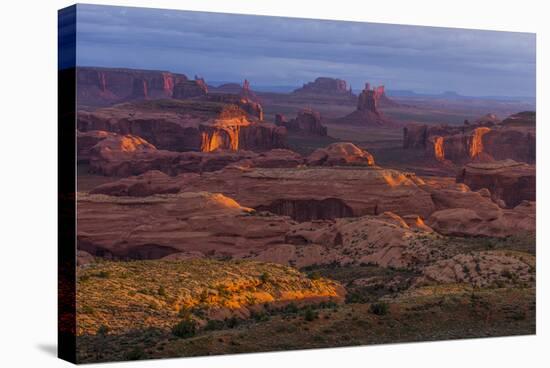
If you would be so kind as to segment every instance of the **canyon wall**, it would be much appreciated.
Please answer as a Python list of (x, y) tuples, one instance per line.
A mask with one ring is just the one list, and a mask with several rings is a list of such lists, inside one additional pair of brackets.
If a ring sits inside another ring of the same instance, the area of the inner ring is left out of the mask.
[(189, 80), (184, 74), (171, 73), (164, 71), (157, 71), (130, 69), (83, 67), (77, 67), (77, 100), (80, 105), (103, 106), (131, 99), (148, 98), (172, 98), (174, 86), (178, 83)]
[(536, 162), (536, 129), (534, 113), (525, 112), (513, 115), (501, 122), (487, 116), (472, 124), (467, 122), (460, 126), (436, 125), (432, 126), (416, 124), (409, 125), (404, 128), (403, 145), (404, 149), (420, 149), (425, 150), (428, 157), (434, 158), (439, 161), (448, 160), (458, 164), (462, 164), (473, 160), (484, 161), (511, 159), (523, 162), (532, 163)]

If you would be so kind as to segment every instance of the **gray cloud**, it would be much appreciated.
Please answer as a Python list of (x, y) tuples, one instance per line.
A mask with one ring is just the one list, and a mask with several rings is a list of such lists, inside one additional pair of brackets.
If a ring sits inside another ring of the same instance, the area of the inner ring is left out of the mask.
[(246, 78), (259, 85), (299, 85), (321, 75), (343, 78), (359, 88), (366, 80), (385, 84), (391, 89), (412, 89), (425, 92), (452, 90), (468, 95), (535, 95), (535, 34), (334, 21), (134, 8), (85, 5), (77, 5), (77, 65), (113, 66), (168, 70), (192, 75), (199, 74), (210, 80), (236, 81)]

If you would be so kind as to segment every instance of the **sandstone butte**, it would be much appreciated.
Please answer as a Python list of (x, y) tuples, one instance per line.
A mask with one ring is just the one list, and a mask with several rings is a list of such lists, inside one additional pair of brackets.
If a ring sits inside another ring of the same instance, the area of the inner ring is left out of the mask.
[(315, 81), (304, 84), (302, 87), (297, 89), (292, 92), (295, 94), (318, 95), (337, 95), (352, 96), (351, 85), (349, 88), (345, 80), (325, 77), (317, 77)]
[[(280, 265), (248, 261), (182, 260), (150, 260), (138, 262), (105, 262), (90, 264), (78, 270), (77, 304), (77, 335), (96, 334), (101, 325), (120, 333), (153, 327), (169, 329), (184, 318), (193, 318), (202, 328), (208, 320), (221, 320), (232, 317), (247, 318), (254, 312), (259, 312), (266, 308), (280, 308), (292, 302), (298, 306), (323, 302), (342, 303), (345, 295), (345, 289), (336, 282), (326, 279), (311, 280), (295, 269)], [(109, 274), (108, 278), (97, 277), (102, 274)]]
[(385, 94), (385, 91), (383, 86), (371, 88), (370, 84), (366, 83), (365, 87), (358, 97), (357, 107), (356, 110), (342, 118), (338, 119), (338, 122), (344, 124), (359, 125), (367, 127), (390, 128), (395, 128), (399, 125), (389, 119), (379, 110), (380, 104), (380, 99), (384, 97), (387, 100), (389, 100)]
[(265, 150), (273, 148), (284, 148), (286, 144), (286, 129), (266, 122), (261, 122), (238, 105), (240, 100), (233, 103), (228, 103), (223, 96), (215, 96), (214, 100), (166, 100), (144, 101), (123, 104), (112, 107), (98, 109), (92, 112), (86, 111), (79, 111), (77, 117), (77, 128), (82, 132), (94, 130), (100, 130), (123, 134), (131, 134), (141, 137), (158, 148), (173, 151), (212, 151), (218, 149), (227, 149), (232, 150), (245, 149)]
[(494, 115), (486, 115), (471, 124), (467, 122), (462, 126), (437, 125), (433, 126), (414, 124), (409, 125), (404, 128), (404, 134), (403, 145), (405, 149), (424, 149), (428, 157), (441, 161), (447, 160), (456, 164), (462, 164), (473, 161), (489, 162), (487, 161), (510, 159), (530, 163), (535, 163), (536, 117), (535, 112), (523, 112), (511, 116), (501, 122)]

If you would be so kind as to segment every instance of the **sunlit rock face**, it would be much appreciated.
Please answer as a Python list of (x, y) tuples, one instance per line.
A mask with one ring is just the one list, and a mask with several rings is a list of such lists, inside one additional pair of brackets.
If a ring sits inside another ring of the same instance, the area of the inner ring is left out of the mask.
[(536, 158), (535, 145), (536, 138), (535, 117), (534, 113), (527, 112), (513, 115), (501, 122), (492, 114), (485, 115), (474, 123), (465, 122), (462, 126), (437, 125), (433, 126), (413, 124), (404, 127), (403, 145), (404, 149), (426, 149), (427, 156), (440, 161), (447, 160), (457, 164), (461, 164), (472, 161), (485, 162), (495, 160), (511, 159), (534, 164)]
[(455, 162), (462, 162), (477, 159), (489, 159), (481, 155), (484, 153), (483, 144), (483, 136), (491, 130), (486, 127), (481, 127), (473, 130), (468, 133), (445, 136), (432, 136), (428, 138), (428, 155), (433, 157), (439, 161), (449, 160)]
[[(198, 151), (209, 152), (220, 149), (236, 151), (242, 149), (260, 151), (286, 147), (286, 129), (266, 122), (260, 122), (258, 117), (250, 114), (238, 105), (230, 102), (240, 103), (241, 98), (217, 96), (211, 99), (155, 100), (128, 103), (109, 108), (98, 109), (92, 112), (80, 111), (77, 117), (77, 127), (81, 131), (101, 130), (125, 135), (129, 134), (141, 137), (161, 149), (173, 151)], [(253, 112), (263, 116), (261, 108), (254, 110), (255, 103), (245, 101), (243, 106), (252, 108)]]
[(109, 105), (131, 99), (154, 98), (172, 98), (174, 85), (187, 79), (186, 75), (168, 72), (115, 68), (79, 67), (77, 70), (77, 98), (80, 105), (102, 106)]

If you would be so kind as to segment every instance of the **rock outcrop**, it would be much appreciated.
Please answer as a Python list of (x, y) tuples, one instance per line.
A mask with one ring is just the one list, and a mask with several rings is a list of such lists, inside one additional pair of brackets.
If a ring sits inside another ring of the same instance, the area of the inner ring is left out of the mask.
[(435, 209), (430, 193), (420, 189), (423, 181), (412, 174), (403, 173), (399, 171), (370, 166), (358, 167), (314, 167), (280, 168), (255, 168), (241, 167), (237, 164), (214, 173), (206, 172), (199, 176), (189, 176), (173, 178), (186, 190), (218, 192), (234, 199), (245, 206), (264, 210), (302, 220), (332, 218), (335, 212), (347, 217), (354, 216), (374, 215), (389, 211), (402, 215), (416, 214), (427, 218)]
[(237, 105), (231, 103), (194, 100), (158, 100), (124, 104), (115, 107), (99, 109), (93, 112), (82, 111), (77, 114), (77, 127), (80, 131), (101, 130), (117, 133), (123, 135), (129, 134), (141, 137), (160, 149), (164, 149), (172, 151), (213, 151), (218, 149), (241, 150), (266, 150), (286, 147), (286, 129), (272, 124), (260, 122)]
[(316, 150), (308, 157), (306, 161), (308, 165), (313, 166), (372, 166), (375, 164), (374, 157), (368, 152), (351, 143), (345, 142), (331, 144), (325, 148), (321, 148)]
[(203, 79), (197, 79), (191, 80), (182, 81), (176, 84), (173, 89), (173, 98), (179, 99), (183, 99), (194, 98), (204, 96), (208, 94), (208, 89), (206, 84)]
[(536, 221), (536, 211), (534, 202), (523, 202), (512, 209), (503, 209), (492, 201), (490, 193), (486, 190), (475, 192), (471, 191), (465, 186), (457, 185), (456, 188), (434, 189), (427, 186), (423, 188), (431, 193), (431, 197), (436, 209), (426, 220), (426, 224), (441, 234), (457, 236), (480, 236), (503, 237), (520, 233), (535, 231)]
[(78, 133), (79, 137), (86, 137), (91, 133), (103, 138), (92, 147), (83, 150), (83, 155), (78, 157), (79, 162), (86, 162), (90, 164), (90, 173), (108, 176), (117, 176), (121, 177), (142, 174), (150, 170), (157, 170), (172, 176), (184, 173), (199, 173), (219, 170), (229, 165), (238, 163), (242, 167), (295, 167), (302, 164), (304, 160), (299, 154), (285, 149), (277, 149), (259, 153), (243, 150), (234, 151), (228, 150), (224, 151), (220, 150), (212, 152), (178, 152), (156, 149), (156, 147), (139, 137), (130, 135), (118, 135), (114, 133), (92, 131), (94, 132)]
[(302, 85), (304, 86), (293, 91), (293, 93), (298, 94), (323, 95), (339, 95), (352, 96), (351, 86), (348, 88), (347, 82), (343, 80), (339, 79), (324, 77), (318, 77), (312, 82)]
[(327, 136), (327, 128), (322, 125), (321, 118), (319, 113), (310, 109), (304, 109), (297, 114), (296, 118), (289, 121), (281, 114), (277, 114), (275, 117), (275, 124), (286, 128), (288, 132), (306, 135), (319, 136)]
[(186, 75), (161, 71), (141, 70), (133, 69), (86, 67), (77, 67), (77, 100), (79, 105), (103, 106), (133, 99), (138, 99), (149, 98), (153, 99), (162, 98), (171, 98), (173, 94), (173, 89), (176, 84), (187, 80)]
[(391, 128), (396, 127), (396, 124), (387, 118), (379, 109), (379, 102), (381, 97), (385, 90), (378, 87), (371, 89), (370, 83), (366, 83), (365, 88), (358, 97), (357, 107), (355, 111), (340, 119), (339, 122), (346, 124), (360, 125), (370, 127)]
[(525, 201), (536, 201), (536, 166), (523, 163), (519, 163), (512, 160), (506, 160), (487, 163), (470, 163), (464, 166), (457, 176), (456, 181), (467, 185), (473, 190), (488, 189), (491, 193), (493, 200), (502, 200), (507, 207), (514, 207)]
[(76, 138), (77, 136), (77, 142), (76, 146), (77, 150), (77, 163), (89, 163), (91, 154), (91, 150), (96, 144), (105, 139), (112, 136), (114, 136), (117, 134), (99, 130), (90, 130), (92, 131), (85, 132), (77, 131)]
[(475, 123), (471, 124), (467, 122), (461, 126), (438, 125), (434, 126), (411, 124), (404, 128), (403, 148), (408, 149), (425, 149), (428, 157), (433, 158), (439, 161), (448, 160), (457, 164), (462, 164), (473, 161), (486, 161), (511, 159), (534, 164), (536, 154), (535, 143), (536, 139), (535, 114), (526, 112), (513, 115), (501, 122), (495, 117), (491, 115), (482, 117)]

